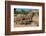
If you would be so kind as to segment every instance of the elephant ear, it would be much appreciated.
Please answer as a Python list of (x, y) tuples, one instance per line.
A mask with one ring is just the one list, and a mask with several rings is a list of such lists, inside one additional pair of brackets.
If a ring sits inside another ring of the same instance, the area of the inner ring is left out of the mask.
[(39, 17), (37, 16), (33, 16), (32, 19), (32, 21), (38, 22), (39, 21)]

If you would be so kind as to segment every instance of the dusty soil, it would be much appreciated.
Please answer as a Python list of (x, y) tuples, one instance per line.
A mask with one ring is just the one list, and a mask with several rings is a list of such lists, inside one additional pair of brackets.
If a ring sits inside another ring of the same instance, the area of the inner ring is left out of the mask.
[(25, 25), (21, 24), (21, 25), (19, 24), (15, 24), (14, 27), (30, 27), (31, 25), (32, 24), (29, 25)]

